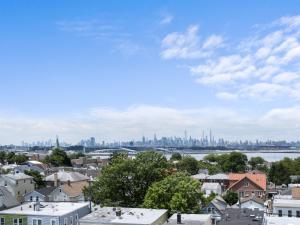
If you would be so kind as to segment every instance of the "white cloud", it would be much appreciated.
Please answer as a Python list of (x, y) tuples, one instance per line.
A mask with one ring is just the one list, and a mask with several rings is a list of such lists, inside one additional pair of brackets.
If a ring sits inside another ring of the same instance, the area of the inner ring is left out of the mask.
[(203, 44), (203, 49), (215, 48), (220, 47), (223, 43), (223, 37), (218, 35), (211, 35), (211, 36), (207, 38)]
[(221, 46), (223, 42), (223, 38), (221, 36), (213, 35), (209, 37), (204, 43), (200, 43), (200, 37), (198, 33), (199, 29), (197, 25), (192, 25), (187, 28), (186, 33), (182, 33), (174, 32), (169, 34), (163, 39), (161, 44), (162, 48), (161, 56), (165, 59), (180, 58), (184, 59), (195, 58), (203, 58), (207, 57), (212, 54), (212, 50)]
[(166, 25), (172, 23), (172, 22), (174, 18), (171, 14), (164, 14), (162, 17), (161, 21), (160, 22), (161, 25)]
[(220, 92), (216, 94), (216, 97), (222, 100), (234, 100), (238, 98), (239, 97), (235, 94), (230, 93), (226, 92)]
[(201, 137), (202, 130), (206, 130), (212, 129), (217, 137), (223, 137), (231, 140), (248, 138), (255, 140), (256, 138), (263, 139), (273, 138), (276, 139), (297, 139), (300, 131), (300, 107), (280, 108), (270, 110), (262, 115), (248, 114), (226, 108), (212, 108), (180, 109), (147, 105), (137, 105), (121, 110), (110, 108), (95, 108), (84, 113), (79, 116), (70, 116), (64, 119), (46, 118), (35, 119), (31, 118), (10, 116), (0, 116), (0, 143), (7, 144), (13, 143), (18, 144), (23, 140), (27, 141), (46, 140), (52, 137), (54, 139), (57, 134), (62, 140), (76, 144), (81, 139), (86, 137), (95, 136), (98, 142), (103, 140), (107, 141), (140, 139), (142, 135), (152, 137), (155, 132), (159, 136), (182, 136), (185, 129), (194, 137)]
[[(167, 41), (168, 45), (163, 45), (163, 51), (162, 53), (164, 58), (181, 58), (202, 57), (201, 61), (197, 64), (189, 66), (190, 71), (196, 82), (212, 87), (216, 92), (216, 97), (221, 98), (219, 93), (228, 92), (240, 98), (253, 98), (259, 100), (274, 100), (281, 98), (293, 101), (300, 100), (299, 88), (300, 84), (299, 74), (300, 66), (300, 16), (294, 16), (292, 17), (284, 17), (272, 22), (261, 30), (254, 30), (253, 34), (240, 40), (230, 43), (224, 43), (223, 37), (216, 35), (211, 35), (203, 42), (200, 49), (200, 38), (198, 34), (198, 27), (193, 26), (194, 29), (190, 30), (183, 34), (175, 33), (168, 35), (163, 42)], [(218, 48), (222, 46), (226, 46), (226, 48)], [(212, 48), (212, 51), (204, 51)], [(174, 54), (166, 54), (171, 52)]]

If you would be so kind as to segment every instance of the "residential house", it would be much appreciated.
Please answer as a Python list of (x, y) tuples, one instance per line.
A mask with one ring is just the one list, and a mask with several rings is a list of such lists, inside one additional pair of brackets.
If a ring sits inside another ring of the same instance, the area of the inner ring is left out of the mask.
[(0, 186), (0, 210), (1, 210), (13, 207), (19, 205), (19, 204), (16, 198), (10, 193), (6, 187), (2, 186)]
[(202, 192), (206, 195), (204, 196), (208, 196), (213, 193), (218, 194), (216, 195), (221, 195), (222, 193), (222, 188), (220, 184), (218, 183), (210, 183), (207, 182), (203, 183), (201, 188)]
[(61, 171), (54, 173), (46, 177), (45, 180), (48, 186), (58, 186), (66, 183), (69, 182), (88, 181), (90, 178), (77, 172), (72, 172)]
[(87, 215), (79, 220), (80, 225), (121, 225), (119, 224), (126, 225), (161, 225), (165, 223), (167, 219), (167, 210), (163, 209), (157, 209), (135, 208), (118, 208), (106, 207), (100, 208), (102, 207), (96, 207), (93, 212)]
[(209, 204), (202, 209), (202, 212), (206, 214), (210, 214), (212, 219), (212, 223), (215, 224), (216, 222), (221, 220), (222, 216), (223, 216), (225, 211), (228, 206), (228, 205), (224, 199), (220, 196), (216, 196)]
[(186, 225), (211, 225), (212, 223), (211, 216), (208, 214), (181, 214), (177, 213), (179, 214), (174, 214), (170, 217), (165, 225), (175, 225), (179, 224)]
[(87, 188), (89, 184), (87, 181), (80, 181), (76, 182), (68, 182), (58, 187), (52, 192), (53, 200), (54, 201), (68, 201), (77, 202), (84, 201), (85, 199), (83, 194), (83, 190), (86, 186)]
[(203, 183), (205, 182), (212, 183), (219, 183), (221, 185), (222, 191), (224, 191), (228, 188), (229, 184), (229, 176), (226, 174), (220, 173), (212, 175), (209, 175), (205, 173), (198, 173), (200, 174), (193, 175), (192, 178), (196, 179)]
[(265, 209), (265, 204), (264, 206), (265, 201), (261, 198), (259, 198), (255, 196), (251, 196), (246, 198), (241, 198), (239, 203), (236, 204), (236, 206), (242, 208), (242, 209), (246, 208), (248, 209), (264, 211)]
[(15, 172), (13, 173), (1, 175), (0, 180), (0, 186), (3, 186), (7, 188), (9, 192), (11, 192), (14, 197), (21, 203), (24, 199), (24, 195), (33, 191), (35, 187), (35, 184), (32, 177), (25, 174), (23, 173)]
[(280, 217), (299, 217), (300, 219), (300, 187), (296, 187), (292, 188), (292, 194), (290, 195), (277, 195), (270, 201), (269, 202), (267, 214)]
[(243, 198), (253, 196), (253, 195), (257, 197), (263, 198), (265, 196), (267, 183), (266, 175), (263, 173), (251, 172), (247, 172), (249, 173), (241, 173), (243, 174), (237, 173), (230, 173), (229, 176), (229, 185), (228, 189), (233, 191), (239, 194), (239, 197)]
[(7, 210), (0, 211), (0, 220), (1, 224), (10, 225), (77, 225), (80, 218), (86, 215), (90, 212), (89, 203), (81, 203), (59, 202), (49, 202), (42, 204), (39, 202), (29, 202), (21, 205)]
[(25, 202), (44, 202), (53, 201), (53, 191), (58, 187), (44, 187), (46, 188), (37, 189), (25, 195)]

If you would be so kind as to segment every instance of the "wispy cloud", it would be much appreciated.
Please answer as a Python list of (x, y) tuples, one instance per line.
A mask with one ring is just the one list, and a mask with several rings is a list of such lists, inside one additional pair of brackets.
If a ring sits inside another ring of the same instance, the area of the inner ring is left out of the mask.
[[(279, 98), (284, 98), (292, 100), (300, 100), (300, 44), (299, 40), (300, 36), (300, 16), (287, 16), (271, 22), (264, 26), (260, 27), (256, 26), (252, 32), (253, 34), (240, 40), (239, 44), (226, 42), (226, 49), (218, 48), (224, 44), (224, 40), (221, 36), (213, 34), (202, 43), (202, 48), (199, 48), (200, 38), (198, 34), (198, 27), (194, 25), (188, 28), (186, 32), (181, 34), (176, 32), (169, 35), (162, 40), (162, 51), (161, 53), (163, 58), (203, 58), (199, 64), (190, 66), (190, 72), (196, 80), (200, 84), (212, 87), (217, 92), (216, 96), (219, 98), (233, 99), (240, 98), (252, 98), (260, 100), (275, 100)], [(210, 51), (204, 51), (209, 48), (213, 49)], [(224, 94), (225, 92), (231, 95)]]
[(209, 37), (201, 44), (201, 39), (198, 33), (199, 29), (197, 25), (190, 25), (184, 33), (174, 32), (167, 35), (162, 41), (162, 50), (161, 54), (162, 58), (166, 59), (179, 58), (183, 59), (198, 58), (204, 58), (210, 56), (214, 49), (221, 47), (223, 43), (223, 38), (217, 35), (213, 35)]
[(161, 25), (167, 25), (171, 23), (172, 23), (173, 19), (174, 19), (173, 15), (172, 15), (168, 13), (163, 13), (162, 17), (159, 23)]

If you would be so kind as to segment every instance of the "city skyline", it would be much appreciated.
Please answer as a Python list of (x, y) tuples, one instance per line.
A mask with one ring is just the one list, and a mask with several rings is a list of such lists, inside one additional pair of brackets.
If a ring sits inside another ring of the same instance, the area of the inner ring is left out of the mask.
[(122, 2), (114, 0), (103, 2), (92, 0), (88, 2), (81, 0), (73, 2), (67, 0), (55, 1), (46, 0), (42, 2), (30, 1), (23, 2), (13, 0), (0, 2), (0, 23), (2, 35), (0, 37), (0, 77), (2, 85), (0, 91), (0, 144), (20, 144), (22, 140), (29, 142), (47, 139), (56, 135), (62, 137), (66, 143), (76, 143), (84, 137), (94, 136), (99, 140), (110, 142), (117, 140), (136, 140), (143, 136), (151, 137), (155, 133), (161, 137), (180, 136), (186, 129), (192, 137), (201, 137), (202, 131), (212, 129), (217, 137), (221, 137), (227, 140), (280, 140), (295, 141), (299, 139), (300, 129), (300, 31), (300, 5), (291, 0), (285, 1), (255, 1), (247, 2), (225, 1), (202, 1), (190, 0), (186, 2), (160, 1), (130, 1)]

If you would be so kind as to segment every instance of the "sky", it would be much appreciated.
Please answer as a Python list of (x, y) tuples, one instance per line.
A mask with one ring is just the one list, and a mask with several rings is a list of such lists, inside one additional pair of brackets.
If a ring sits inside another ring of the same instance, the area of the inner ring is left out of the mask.
[(46, 0), (42, 1), (34, 0), (21, 1), (13, 0), (2, 0), (0, 7), (0, 144), (19, 144), (23, 141), (29, 142), (54, 139), (57, 134), (61, 140), (75, 144), (82, 139), (94, 136), (98, 142), (120, 140), (139, 140), (144, 136), (152, 138), (155, 132), (158, 137), (167, 136), (184, 136), (184, 130), (193, 137), (201, 137), (203, 129), (207, 133), (211, 128), (216, 137), (231, 140), (249, 139), (298, 140), (300, 131), (300, 3), (295, 0), (276, 1), (266, 0), (237, 1), (233, 0), (188, 0), (184, 1), (174, 0), (157, 1), (149, 0), (140, 1), (136, 0), (119, 1), (113, 0)]

